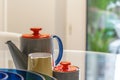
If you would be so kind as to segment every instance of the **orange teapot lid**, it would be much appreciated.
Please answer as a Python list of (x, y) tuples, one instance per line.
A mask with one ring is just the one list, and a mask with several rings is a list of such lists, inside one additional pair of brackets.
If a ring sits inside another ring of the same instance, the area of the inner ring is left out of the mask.
[(31, 32), (32, 31), (34, 32), (31, 34), (24, 34), (23, 33), (22, 38), (25, 38), (36, 39), (43, 38), (49, 38), (51, 36), (48, 34), (41, 34), (38, 32), (42, 30), (42, 28), (36, 28), (38, 27), (34, 28), (30, 28)]
[(78, 69), (78, 67), (74, 66), (71, 65), (71, 62), (65, 61), (60, 62), (60, 65), (59, 65), (55, 67), (54, 66), (54, 71), (59, 72), (71, 72), (79, 70)]

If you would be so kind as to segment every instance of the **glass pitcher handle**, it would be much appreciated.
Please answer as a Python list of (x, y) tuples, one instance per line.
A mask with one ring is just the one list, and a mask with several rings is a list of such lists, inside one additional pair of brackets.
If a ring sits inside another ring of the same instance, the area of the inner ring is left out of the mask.
[(55, 38), (57, 40), (59, 48), (59, 51), (57, 59), (55, 61), (55, 65), (56, 65), (61, 61), (63, 54), (63, 45), (61, 40), (58, 36), (54, 35), (53, 34), (53, 38)]

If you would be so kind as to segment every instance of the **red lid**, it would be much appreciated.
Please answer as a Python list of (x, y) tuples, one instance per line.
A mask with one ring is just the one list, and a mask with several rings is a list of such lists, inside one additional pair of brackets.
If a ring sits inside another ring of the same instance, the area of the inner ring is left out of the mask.
[(74, 66), (72, 66), (70, 62), (65, 61), (61, 61), (63, 62), (60, 62), (60, 65), (55, 67), (54, 70), (54, 71), (61, 72), (71, 72), (79, 70), (78, 69), (78, 67)]
[(41, 28), (30, 28), (31, 32), (32, 31), (34, 32), (31, 34), (23, 34), (22, 37), (25, 38), (37, 39), (42, 38), (49, 38), (51, 36), (48, 34), (40, 34), (39, 31), (43, 29)]

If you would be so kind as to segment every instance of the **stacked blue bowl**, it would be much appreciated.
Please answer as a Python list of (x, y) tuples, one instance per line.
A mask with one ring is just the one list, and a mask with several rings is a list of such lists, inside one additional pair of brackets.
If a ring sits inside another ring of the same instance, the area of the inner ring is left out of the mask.
[(24, 70), (12, 69), (0, 69), (0, 80), (57, 80), (55, 78), (42, 74), (34, 72)]

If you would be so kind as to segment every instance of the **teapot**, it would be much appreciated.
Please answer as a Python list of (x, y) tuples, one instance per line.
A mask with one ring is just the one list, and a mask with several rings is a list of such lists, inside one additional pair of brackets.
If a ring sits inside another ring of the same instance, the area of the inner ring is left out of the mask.
[(38, 52), (48, 52), (52, 54), (53, 55), (54, 55), (54, 51), (53, 46), (54, 46), (53, 41), (54, 38), (57, 40), (59, 48), (58, 56), (57, 57), (55, 61), (53, 57), (53, 59), (55, 62), (54, 66), (55, 65), (57, 65), (60, 61), (62, 57), (63, 53), (63, 45), (61, 39), (56, 35), (44, 34), (40, 34), (39, 31), (43, 29), (41, 28), (30, 28), (31, 32), (32, 31), (34, 32), (30, 34), (22, 34), (22, 36), (20, 36), (20, 50), (18, 49), (14, 43), (10, 40), (9, 40), (5, 43), (8, 44), (9, 49), (11, 54), (16, 68), (21, 69), (27, 69), (28, 59), (28, 54)]

